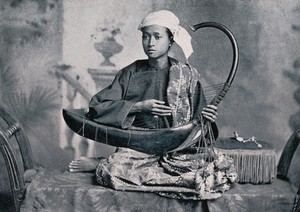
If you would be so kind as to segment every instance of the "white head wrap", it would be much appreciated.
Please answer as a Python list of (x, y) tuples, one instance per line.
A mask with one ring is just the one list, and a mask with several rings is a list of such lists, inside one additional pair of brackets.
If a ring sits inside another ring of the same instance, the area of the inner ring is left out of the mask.
[(171, 11), (165, 10), (161, 10), (149, 14), (143, 19), (138, 28), (140, 30), (145, 27), (153, 25), (157, 25), (165, 27), (169, 29), (173, 35), (173, 39), (181, 48), (186, 58), (187, 60), (192, 53), (193, 53), (193, 49), (191, 43), (191, 37), (187, 31), (182, 27), (179, 24), (180, 22), (177, 16), (172, 13)]

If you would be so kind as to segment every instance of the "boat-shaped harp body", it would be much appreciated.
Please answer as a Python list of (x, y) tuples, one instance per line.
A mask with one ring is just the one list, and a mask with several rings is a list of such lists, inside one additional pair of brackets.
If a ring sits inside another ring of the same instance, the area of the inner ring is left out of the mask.
[(86, 115), (86, 111), (82, 109), (77, 109), (67, 110), (63, 109), (63, 114), (65, 121), (71, 130), (82, 136), (93, 140), (113, 146), (120, 147), (124, 147), (136, 150), (142, 152), (150, 154), (162, 154), (171, 151), (176, 148), (183, 144), (186, 139), (190, 136), (196, 135), (199, 130), (201, 130), (201, 126), (192, 122), (178, 127), (174, 127), (166, 129), (148, 129), (140, 128), (126, 129), (126, 130), (104, 125), (102, 125), (90, 120)]
[[(63, 116), (66, 123), (72, 131), (84, 137), (109, 145), (119, 147), (124, 147), (128, 148), (149, 154), (153, 154), (160, 155), (169, 152), (176, 151), (183, 149), (196, 143), (199, 136), (200, 136), (202, 127), (198, 120), (193, 120), (185, 125), (163, 129), (154, 129), (136, 128), (122, 129), (97, 123), (89, 119), (85, 110), (83, 109), (63, 109)], [(236, 73), (238, 61), (238, 52), (237, 43), (232, 33), (223, 25), (213, 22), (205, 22), (189, 27), (194, 31), (201, 28), (211, 27), (219, 29), (225, 33), (231, 42), (233, 51), (233, 60), (230, 72), (224, 85), (209, 104), (218, 105), (228, 91)]]

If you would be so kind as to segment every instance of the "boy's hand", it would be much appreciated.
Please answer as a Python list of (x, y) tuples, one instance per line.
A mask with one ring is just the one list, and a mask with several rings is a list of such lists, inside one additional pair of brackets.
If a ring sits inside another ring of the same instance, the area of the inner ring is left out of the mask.
[(154, 99), (149, 99), (151, 100), (146, 100), (139, 102), (136, 103), (132, 109), (131, 112), (145, 112), (150, 113), (154, 115), (165, 116), (170, 116), (171, 114), (171, 108), (168, 106), (166, 106), (164, 101), (162, 101)]
[(201, 113), (203, 116), (204, 117), (210, 121), (213, 122), (217, 121), (216, 120), (218, 115), (217, 110), (217, 106), (213, 105), (207, 105), (207, 107), (203, 108), (203, 109)]

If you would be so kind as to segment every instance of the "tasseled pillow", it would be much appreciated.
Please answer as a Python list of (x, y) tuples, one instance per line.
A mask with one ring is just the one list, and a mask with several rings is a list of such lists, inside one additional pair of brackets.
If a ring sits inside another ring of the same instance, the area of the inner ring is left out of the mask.
[(242, 183), (251, 183), (256, 184), (271, 183), (276, 176), (276, 155), (275, 150), (272, 145), (263, 141), (247, 142), (243, 142), (239, 141), (235, 138), (221, 138), (216, 141), (215, 148), (224, 154), (229, 156), (234, 159), (234, 163), (238, 175), (237, 182)]

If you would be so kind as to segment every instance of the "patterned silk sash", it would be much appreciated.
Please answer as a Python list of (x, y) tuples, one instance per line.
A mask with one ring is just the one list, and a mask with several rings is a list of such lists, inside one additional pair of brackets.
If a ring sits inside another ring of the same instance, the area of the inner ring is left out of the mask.
[(167, 98), (172, 111), (173, 120), (172, 127), (185, 124), (189, 122), (191, 118), (193, 101), (191, 97), (195, 96), (194, 95), (196, 84), (199, 81), (200, 75), (195, 68), (193, 68), (186, 64), (179, 62), (172, 58), (170, 58), (171, 64), (169, 76), (169, 82), (167, 90)]

